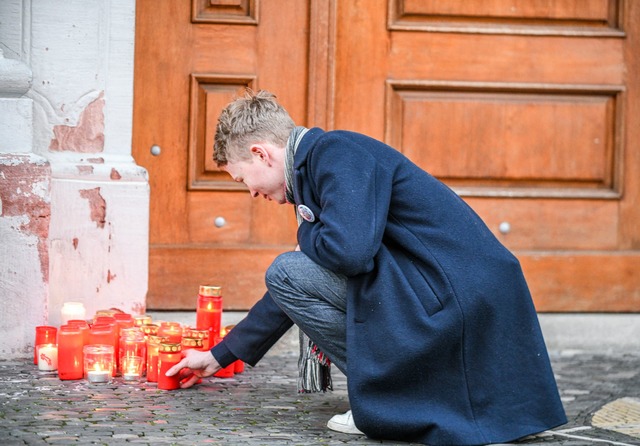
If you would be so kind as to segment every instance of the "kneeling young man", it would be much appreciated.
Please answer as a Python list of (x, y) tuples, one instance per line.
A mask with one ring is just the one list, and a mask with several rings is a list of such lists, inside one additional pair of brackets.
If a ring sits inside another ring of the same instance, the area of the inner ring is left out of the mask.
[(236, 99), (221, 112), (215, 137), (214, 160), (237, 181), (245, 183), (253, 197), (294, 205), (298, 216), (298, 250), (280, 255), (266, 272), (267, 293), (212, 352), (190, 352), (168, 375), (188, 367), (194, 374), (181, 385), (186, 388), (239, 358), (254, 366), (275, 342), (295, 323), (347, 377), (351, 412), (329, 419), (329, 428), (348, 433), (363, 433), (372, 438), (421, 442), (433, 445), (470, 445), (507, 442), (561, 425), (566, 421), (533, 303), (518, 260), (500, 243), (473, 210), (450, 189), (393, 148), (362, 134), (297, 127), (273, 94), (263, 91)]

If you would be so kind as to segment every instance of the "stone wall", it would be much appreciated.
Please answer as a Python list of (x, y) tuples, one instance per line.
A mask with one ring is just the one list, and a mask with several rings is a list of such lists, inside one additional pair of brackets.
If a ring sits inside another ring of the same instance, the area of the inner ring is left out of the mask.
[(135, 163), (131, 155), (135, 3), (128, 0), (74, 0), (59, 2), (40, 0), (3, 0), (0, 5), (0, 300), (3, 310), (0, 314), (0, 331), (8, 333), (0, 347), (3, 358), (28, 356), (33, 346), (34, 326), (43, 324), (60, 325), (62, 304), (67, 301), (83, 301), (89, 315), (98, 309), (115, 307), (137, 314), (145, 311), (148, 269), (148, 231), (149, 185), (146, 171)]

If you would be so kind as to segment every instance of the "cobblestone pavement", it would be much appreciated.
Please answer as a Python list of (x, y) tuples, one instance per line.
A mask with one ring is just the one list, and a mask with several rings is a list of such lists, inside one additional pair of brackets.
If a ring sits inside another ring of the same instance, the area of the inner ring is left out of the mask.
[[(302, 395), (295, 393), (296, 359), (294, 350), (276, 350), (270, 353), (254, 368), (247, 367), (245, 372), (231, 379), (211, 378), (192, 390), (160, 391), (153, 383), (126, 384), (119, 380), (102, 387), (90, 386), (82, 381), (61, 381), (55, 376), (44, 375), (29, 361), (0, 361), (0, 445), (77, 444), (117, 445), (130, 443), (164, 445), (224, 444), (229, 445), (338, 445), (408, 444), (370, 440), (363, 437), (336, 433), (326, 429), (326, 422), (334, 414), (348, 410), (345, 376), (334, 371), (334, 391), (324, 394)], [(570, 446), (604, 444), (621, 445), (640, 445), (640, 412), (634, 412), (640, 405), (640, 353), (592, 353), (581, 351), (551, 352), (553, 365), (569, 420), (568, 424), (553, 431), (522, 440), (519, 444), (565, 445)], [(599, 427), (591, 426), (594, 419), (599, 419)]]

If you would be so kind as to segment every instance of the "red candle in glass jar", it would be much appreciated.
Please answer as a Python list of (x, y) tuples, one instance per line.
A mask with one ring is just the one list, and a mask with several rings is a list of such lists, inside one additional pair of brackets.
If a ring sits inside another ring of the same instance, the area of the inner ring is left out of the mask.
[(159, 328), (158, 324), (154, 324), (150, 323), (151, 324), (144, 324), (140, 326), (139, 325), (140, 330), (144, 333), (146, 337), (151, 336), (157, 336)]
[(113, 325), (103, 324), (93, 324), (89, 329), (89, 345), (104, 344), (115, 346), (116, 345), (115, 338), (116, 329)]
[(182, 350), (183, 351), (189, 350), (190, 349), (194, 349), (199, 351), (203, 351), (203, 340), (198, 338), (190, 337), (183, 337), (181, 342)]
[(38, 350), (37, 346), (45, 344), (56, 344), (57, 328), (52, 326), (36, 326), (35, 329), (34, 359), (34, 364), (38, 364)]
[(120, 369), (123, 374), (127, 372), (124, 367), (123, 362), (128, 358), (139, 358), (140, 366), (143, 371), (146, 369), (146, 341), (144, 333), (137, 327), (132, 327), (128, 328), (124, 328), (120, 330), (119, 351), (119, 359)]
[(152, 317), (148, 315), (139, 315), (133, 317), (135, 326), (142, 326), (146, 324), (151, 324), (152, 322)]
[(84, 375), (83, 366), (83, 338), (81, 330), (77, 327), (68, 325), (62, 325), (58, 331), (58, 375), (61, 380), (71, 380), (82, 379)]
[(93, 323), (96, 324), (106, 324), (116, 326), (116, 321), (114, 317), (112, 316), (96, 316), (94, 319)]
[(196, 329), (209, 330), (208, 348), (214, 345), (213, 340), (220, 334), (222, 309), (222, 296), (221, 287), (208, 285), (203, 285), (199, 287), (199, 292), (197, 300), (196, 321)]
[(68, 325), (74, 326), (78, 327), (81, 331), (83, 336), (83, 346), (89, 344), (90, 330), (89, 324), (84, 320), (69, 320), (67, 324)]
[[(235, 374), (239, 374), (244, 372), (244, 363), (242, 360), (238, 360), (234, 362), (234, 372)], [(234, 325), (228, 325), (224, 327), (223, 332), (225, 336), (236, 326)]]
[(146, 376), (148, 382), (158, 382), (158, 368), (159, 350), (162, 339), (161, 337), (154, 335), (147, 335), (147, 369)]
[(95, 316), (113, 316), (114, 314), (119, 312), (119, 310), (113, 309), (100, 309), (96, 311)]
[(165, 339), (167, 343), (180, 344), (182, 338), (183, 330), (181, 324), (177, 322), (161, 322), (158, 328), (157, 335)]
[(114, 313), (113, 317), (121, 328), (129, 328), (134, 327), (135, 323), (135, 322), (132, 315), (127, 313)]
[(194, 338), (198, 339), (202, 341), (202, 350), (209, 350), (209, 331), (204, 329), (198, 329), (190, 327), (184, 329), (183, 333), (183, 337), (190, 338)]
[(174, 390), (180, 388), (180, 372), (173, 376), (166, 376), (166, 373), (170, 368), (179, 363), (182, 358), (181, 349), (181, 344), (163, 342), (160, 345), (158, 359), (158, 389), (167, 390)]
[[(226, 367), (222, 368), (212, 376), (220, 378), (230, 378), (234, 376), (235, 370), (235, 362)], [(221, 342), (225, 334), (224, 329), (219, 337), (214, 338), (214, 346)]]
[[(105, 344), (103, 343), (114, 345), (114, 352), (117, 352), (118, 342), (118, 328), (116, 320), (110, 316), (99, 316), (94, 319), (94, 323), (91, 328), (98, 326), (102, 326), (106, 325), (110, 327), (110, 331), (113, 339), (109, 342), (99, 342)], [(93, 341), (90, 333), (90, 343), (94, 344), (97, 343)]]
[(94, 319), (94, 324), (108, 324), (114, 327), (114, 360), (116, 371), (119, 367), (119, 345), (120, 327), (127, 324), (126, 319), (121, 323), (118, 322), (115, 317), (115, 312), (113, 316), (96, 316)]
[[(89, 332), (89, 345), (98, 345), (103, 344), (112, 346), (115, 353), (118, 344), (116, 341), (116, 330), (115, 321), (111, 325), (107, 324), (95, 324), (90, 327)], [(112, 363), (113, 367), (112, 376), (115, 376), (116, 372), (117, 363), (115, 359), (115, 354)]]
[[(183, 337), (181, 344), (183, 352), (190, 349), (194, 349), (198, 351), (204, 351), (203, 344), (203, 339), (194, 337)], [(196, 383), (198, 384), (202, 382), (202, 379), (199, 379)]]

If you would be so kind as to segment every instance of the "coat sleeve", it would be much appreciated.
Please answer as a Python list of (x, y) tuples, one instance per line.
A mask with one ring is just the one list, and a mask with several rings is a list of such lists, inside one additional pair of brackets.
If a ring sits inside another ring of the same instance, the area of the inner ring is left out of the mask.
[(213, 355), (223, 368), (239, 358), (253, 367), (264, 355), (287, 331), (294, 324), (273, 300), (268, 292), (252, 308), (244, 319), (240, 322), (224, 337), (223, 341), (210, 350)]
[(380, 247), (388, 215), (392, 184), (392, 176), (368, 150), (345, 137), (328, 136), (315, 148), (309, 157), (307, 164), (309, 182), (319, 202), (320, 214), (315, 222), (303, 222), (298, 229), (298, 242), (302, 251), (317, 263), (337, 273), (352, 276), (372, 271), (374, 264), (373, 259)]

